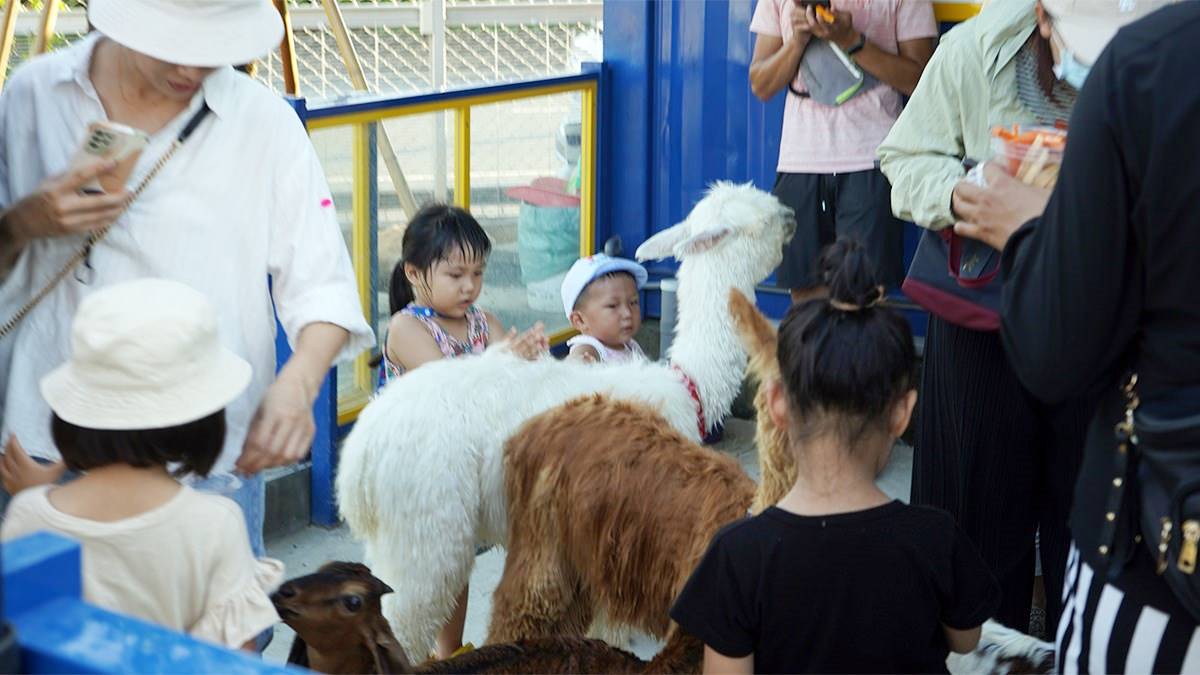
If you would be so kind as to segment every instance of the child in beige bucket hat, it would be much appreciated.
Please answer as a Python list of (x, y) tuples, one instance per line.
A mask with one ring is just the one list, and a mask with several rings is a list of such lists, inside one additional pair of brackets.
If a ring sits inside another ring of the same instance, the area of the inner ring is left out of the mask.
[(44, 485), (22, 491), (12, 499), (0, 530), (0, 539), (7, 540), (39, 530), (51, 530), (79, 540), (83, 548), (84, 597), (91, 603), (232, 647), (251, 646), (255, 636), (279, 620), (268, 595), (284, 574), (279, 561), (253, 558), (240, 508), (226, 497), (199, 493), (175, 480), (186, 474), (207, 475), (220, 453), (225, 437), (224, 408), (244, 391), (251, 377), (251, 366), (219, 343), (214, 307), (201, 293), (179, 282), (146, 278), (107, 287), (88, 296), (81, 304), (72, 325), (72, 357), (42, 380), (41, 391), (52, 411), (53, 437), (68, 468), (83, 476), (62, 486)]

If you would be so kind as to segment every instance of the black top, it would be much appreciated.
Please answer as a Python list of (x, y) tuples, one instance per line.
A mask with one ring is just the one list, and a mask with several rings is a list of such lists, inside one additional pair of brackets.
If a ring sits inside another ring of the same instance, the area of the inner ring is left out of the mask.
[[(1001, 334), (1012, 365), (1029, 391), (1048, 402), (1112, 389), (1128, 368), (1136, 369), (1143, 399), (1180, 387), (1200, 384), (1200, 75), (1196, 72), (1200, 41), (1200, 2), (1184, 2), (1161, 10), (1121, 30), (1094, 65), (1073, 112), (1064, 163), (1054, 194), (1042, 218), (1027, 223), (1009, 242), (1003, 255), (1004, 293)], [(1086, 540), (1101, 523), (1112, 465), (1110, 456), (1101, 457), (1103, 444), (1090, 444), (1081, 471), (1072, 521), (1074, 537)], [(1081, 543), (1080, 550), (1089, 558), (1095, 549)]]
[(982, 624), (999, 605), (999, 588), (983, 561), (947, 513), (932, 508), (908, 506), (897, 501), (862, 512), (805, 518), (773, 507), (756, 516), (722, 528), (676, 602), (670, 615), (682, 628), (725, 656), (742, 657), (754, 653), (754, 671), (760, 673), (788, 672), (859, 673), (945, 672), (948, 649), (941, 624), (965, 630)]

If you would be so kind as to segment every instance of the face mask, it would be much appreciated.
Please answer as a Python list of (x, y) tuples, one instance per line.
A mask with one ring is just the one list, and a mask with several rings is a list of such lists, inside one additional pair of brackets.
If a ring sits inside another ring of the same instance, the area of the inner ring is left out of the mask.
[(1057, 32), (1051, 33), (1057, 40), (1060, 50), (1060, 62), (1054, 66), (1053, 71), (1058, 79), (1065, 82), (1076, 90), (1081, 90), (1089, 74), (1091, 67), (1084, 65), (1078, 61), (1070, 50), (1065, 47), (1065, 43), (1058, 36)]

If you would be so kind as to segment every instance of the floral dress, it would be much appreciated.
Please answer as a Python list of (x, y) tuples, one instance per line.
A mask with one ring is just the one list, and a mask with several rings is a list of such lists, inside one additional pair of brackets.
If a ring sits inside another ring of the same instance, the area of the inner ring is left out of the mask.
[[(410, 304), (401, 310), (400, 314), (415, 317), (424, 324), (431, 334), (444, 357), (453, 358), (469, 354), (480, 354), (488, 345), (490, 339), (488, 322), (483, 311), (473, 305), (467, 311), (468, 334), (466, 341), (462, 341), (451, 335), (435, 320), (436, 313), (430, 308), (414, 304)], [(381, 368), (381, 385), (404, 374), (404, 368), (388, 360), (385, 337), (385, 346)]]

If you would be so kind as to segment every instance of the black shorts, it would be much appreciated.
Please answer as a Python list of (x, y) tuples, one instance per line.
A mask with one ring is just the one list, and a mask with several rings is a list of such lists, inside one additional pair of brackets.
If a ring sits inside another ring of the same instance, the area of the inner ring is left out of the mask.
[(890, 184), (878, 169), (836, 174), (778, 174), (772, 193), (796, 213), (797, 226), (794, 236), (784, 248), (783, 260), (777, 272), (777, 287), (791, 289), (805, 289), (821, 285), (817, 275), (817, 260), (822, 250), (842, 235), (858, 239), (866, 248), (882, 283), (891, 288), (899, 285), (904, 278), (903, 259), (904, 224), (891, 213)]

